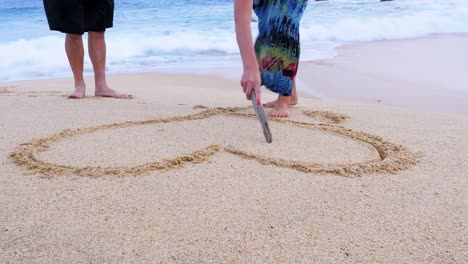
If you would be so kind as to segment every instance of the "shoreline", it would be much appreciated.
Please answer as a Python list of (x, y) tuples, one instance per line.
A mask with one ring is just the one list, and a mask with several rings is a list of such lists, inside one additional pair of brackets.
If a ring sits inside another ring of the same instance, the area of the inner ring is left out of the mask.
[[(229, 77), (229, 72), (233, 70), (236, 71), (236, 80), (238, 75), (242, 74), (241, 70), (242, 66), (239, 54), (239, 60), (231, 61), (229, 67), (220, 67), (221, 63), (212, 63), (211, 66), (203, 68), (198, 68), (186, 62), (178, 64), (174, 64), (168, 67), (158, 67), (153, 69), (143, 70), (116, 71), (107, 73), (109, 76), (120, 75), (155, 73), (164, 74), (189, 74), (206, 76), (210, 74), (203, 73), (208, 70), (219, 69), (226, 72), (214, 73), (215, 76), (224, 77), (227, 73), (229, 80), (235, 77)], [(468, 33), (435, 33), (430, 35), (418, 37), (378, 40), (367, 41), (341, 44), (334, 48), (335, 54), (333, 57), (323, 58), (311, 60), (301, 60), (300, 63), (308, 63), (332, 60), (339, 56), (342, 49), (356, 47), (361, 45), (376, 44), (384, 44), (390, 42), (420, 41), (425, 40), (430, 40), (441, 37), (468, 37)], [(53, 77), (41, 77), (29, 79), (21, 79), (6, 81), (0, 81), (0, 85), (16, 82), (42, 80), (48, 80), (72, 78), (71, 72), (65, 76)], [(85, 72), (85, 77), (90, 77), (94, 75), (91, 71), (88, 75)]]
[[(468, 89), (464, 89), (463, 76), (461, 69), (468, 68), (468, 52), (465, 47), (468, 43), (468, 34), (436, 34), (427, 37), (397, 40), (384, 40), (343, 45), (336, 49), (337, 54), (334, 58), (301, 62), (297, 78), (298, 90), (301, 97), (305, 97), (338, 102), (357, 102), (400, 107), (425, 111), (468, 114), (468, 105), (463, 102), (468, 101)], [(118, 73), (110, 73), (108, 77), (156, 74), (174, 76), (182, 75), (220, 78), (230, 81), (237, 82), (242, 73), (242, 67), (239, 61), (237, 65), (231, 65), (227, 67), (187, 68), (172, 67), (155, 71), (145, 71)], [(67, 80), (71, 77), (25, 80), (0, 83), (0, 86), (25, 82), (61, 80)], [(436, 60), (446, 60), (445, 65), (438, 67), (428, 67)], [(350, 90), (347, 86), (346, 82), (362, 84)], [(451, 71), (457, 71), (456, 75), (446, 71), (446, 67)], [(381, 68), (380, 64), (385, 64), (387, 68)], [(340, 80), (336, 80), (336, 76), (340, 76)], [(404, 62), (408, 58), (414, 58)]]

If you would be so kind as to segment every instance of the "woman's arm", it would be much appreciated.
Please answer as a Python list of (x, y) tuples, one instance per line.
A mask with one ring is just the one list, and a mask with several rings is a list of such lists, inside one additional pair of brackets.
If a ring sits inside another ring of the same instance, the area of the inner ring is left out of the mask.
[(234, 5), (234, 13), (236, 29), (236, 36), (242, 59), (244, 72), (241, 81), (241, 85), (246, 96), (250, 101), (252, 89), (254, 89), (257, 96), (257, 104), (261, 104), (261, 82), (259, 68), (255, 53), (251, 29), (251, 21), (253, 5), (253, 0), (235, 0)]

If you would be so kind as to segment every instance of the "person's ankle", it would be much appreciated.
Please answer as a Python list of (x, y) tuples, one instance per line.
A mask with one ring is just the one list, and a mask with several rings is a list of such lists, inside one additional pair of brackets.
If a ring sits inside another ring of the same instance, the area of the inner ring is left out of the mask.
[(96, 89), (106, 89), (108, 86), (106, 81), (104, 80), (98, 80), (100, 81), (95, 81), (95, 85)]
[(84, 80), (75, 80), (75, 88), (77, 88), (84, 89), (86, 85), (85, 84)]
[(279, 95), (278, 100), (277, 102), (281, 103), (285, 103), (288, 104), (291, 100), (291, 96), (280, 96)]

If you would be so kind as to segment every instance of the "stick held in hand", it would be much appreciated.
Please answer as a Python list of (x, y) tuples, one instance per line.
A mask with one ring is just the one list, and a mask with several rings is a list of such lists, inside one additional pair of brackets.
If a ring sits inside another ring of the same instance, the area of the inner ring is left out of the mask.
[(265, 138), (268, 143), (272, 143), (272, 136), (267, 119), (264, 109), (262, 105), (257, 104), (257, 99), (256, 95), (255, 90), (252, 90), (251, 97), (252, 104), (258, 117), (259, 117)]

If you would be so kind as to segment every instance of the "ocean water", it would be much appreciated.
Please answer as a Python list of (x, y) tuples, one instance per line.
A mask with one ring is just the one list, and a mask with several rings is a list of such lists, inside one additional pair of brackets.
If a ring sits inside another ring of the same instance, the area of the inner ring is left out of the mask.
[[(116, 0), (114, 27), (106, 32), (108, 48), (108, 71), (114, 73), (148, 71), (188, 71), (209, 73), (211, 69), (241, 64), (234, 33), (233, 8), (233, 0)], [(318, 2), (311, 1), (304, 16), (301, 27), (302, 60), (309, 60), (327, 58), (334, 56), (336, 47), (345, 44), (368, 41), (422, 37), (434, 34), (468, 33), (468, 0), (397, 0), (390, 2), (379, 2), (379, 0), (330, 0)], [(71, 76), (64, 49), (64, 34), (49, 31), (41, 0), (0, 0), (0, 82), (5, 81)], [(85, 65), (86, 74), (92, 74), (91, 62), (86, 58)], [(256, 24), (252, 23), (252, 28), (256, 33)]]

